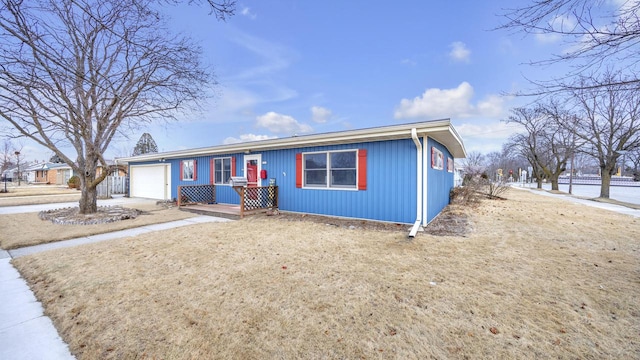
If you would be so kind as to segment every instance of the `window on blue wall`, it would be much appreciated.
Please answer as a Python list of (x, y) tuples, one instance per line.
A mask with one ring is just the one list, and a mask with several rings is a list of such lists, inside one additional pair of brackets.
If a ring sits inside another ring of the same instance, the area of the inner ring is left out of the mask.
[(228, 184), (231, 176), (231, 158), (219, 158), (214, 160), (215, 164), (215, 184), (220, 185), (224, 185)]
[(303, 154), (304, 172), (304, 187), (331, 188), (356, 188), (357, 158), (357, 151), (337, 151), (333, 152), (309, 153)]
[(194, 164), (194, 160), (186, 160), (182, 161), (182, 180), (194, 180), (194, 175), (195, 171)]

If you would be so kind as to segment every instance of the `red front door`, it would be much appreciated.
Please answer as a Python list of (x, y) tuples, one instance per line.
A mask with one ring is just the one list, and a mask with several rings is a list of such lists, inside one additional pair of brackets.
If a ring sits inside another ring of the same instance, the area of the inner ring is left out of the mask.
[(247, 179), (248, 187), (254, 187), (258, 186), (258, 167), (257, 160), (247, 160), (246, 169), (247, 167)]

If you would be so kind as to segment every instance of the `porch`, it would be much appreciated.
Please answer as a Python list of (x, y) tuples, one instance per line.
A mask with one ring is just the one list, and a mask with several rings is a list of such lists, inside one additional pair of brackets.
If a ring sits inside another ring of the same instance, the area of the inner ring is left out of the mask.
[(241, 213), (240, 205), (228, 204), (194, 204), (186, 206), (180, 206), (179, 208), (180, 210), (198, 214), (225, 218), (235, 220), (241, 219), (242, 216)]
[(180, 210), (192, 212), (200, 214), (223, 217), (233, 219), (239, 219), (252, 212), (264, 211), (278, 208), (278, 186), (273, 186), (245, 187), (237, 186), (233, 188), (236, 191), (240, 198), (239, 204), (216, 204), (215, 185), (192, 185), (190, 186), (178, 186), (178, 195), (177, 204)]

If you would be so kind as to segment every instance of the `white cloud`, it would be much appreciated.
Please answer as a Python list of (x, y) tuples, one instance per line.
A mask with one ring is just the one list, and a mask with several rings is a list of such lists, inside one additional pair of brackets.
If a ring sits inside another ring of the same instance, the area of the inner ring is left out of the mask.
[(416, 66), (417, 64), (417, 62), (416, 61), (412, 59), (407, 58), (400, 61), (402, 65), (412, 66)]
[(265, 128), (274, 133), (291, 135), (305, 133), (313, 131), (312, 127), (306, 124), (302, 124), (289, 115), (279, 114), (275, 112), (269, 112), (256, 118), (256, 124), (258, 127)]
[(243, 7), (240, 13), (241, 13), (241, 15), (245, 16), (251, 19), (251, 20), (255, 20), (257, 16), (257, 14), (252, 12), (250, 8), (245, 6), (246, 7)]
[(262, 135), (258, 135), (249, 133), (250, 134), (243, 134), (238, 137), (239, 138), (232, 137), (228, 137), (223, 140), (223, 144), (231, 144), (248, 142), (264, 140), (273, 139), (277, 138), (277, 136)]
[(332, 114), (331, 110), (330, 110), (326, 108), (317, 106), (313, 106), (311, 109), (312, 115), (312, 120), (317, 123), (324, 123), (331, 118), (333, 114)]
[[(467, 139), (476, 139), (480, 138), (485, 139), (506, 139), (512, 134), (521, 130), (522, 130), (520, 125), (512, 123), (508, 123), (501, 121), (493, 121), (495, 122), (483, 123), (464, 123), (455, 127), (460, 136)], [(502, 144), (501, 140), (500, 144)]]
[(497, 118), (501, 117), (505, 115), (505, 106), (506, 98), (498, 95), (490, 95), (475, 104), (471, 103), (474, 95), (473, 87), (468, 82), (463, 82), (458, 87), (451, 89), (446, 89), (432, 88), (428, 89), (420, 96), (410, 99), (402, 99), (394, 114), (395, 119), (420, 118), (430, 119), (451, 118), (469, 118), (474, 117)]
[(500, 151), (504, 143), (508, 140), (509, 136), (522, 130), (520, 126), (516, 124), (498, 121), (484, 123), (476, 122), (459, 124), (455, 125), (456, 130), (463, 140), (467, 153), (477, 151), (485, 154), (494, 151)]
[(471, 51), (467, 47), (465, 43), (457, 41), (450, 44), (451, 51), (449, 53), (449, 57), (453, 60), (459, 62), (469, 62), (470, 58)]

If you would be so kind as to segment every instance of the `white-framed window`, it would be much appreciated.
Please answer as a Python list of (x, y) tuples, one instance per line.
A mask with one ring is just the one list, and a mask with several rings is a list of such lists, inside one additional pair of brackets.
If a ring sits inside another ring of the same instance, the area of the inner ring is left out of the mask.
[(183, 160), (182, 162), (181, 175), (182, 173), (181, 180), (186, 181), (194, 181), (195, 179), (195, 161), (193, 160)]
[(231, 168), (232, 164), (231, 158), (215, 158), (214, 161), (214, 175), (215, 181), (213, 182), (217, 185), (228, 185), (232, 173)]
[(303, 165), (304, 163), (303, 175), (304, 187), (319, 188), (357, 189), (357, 167), (358, 161), (357, 150), (349, 150), (347, 151), (334, 151), (307, 153), (303, 153)]

